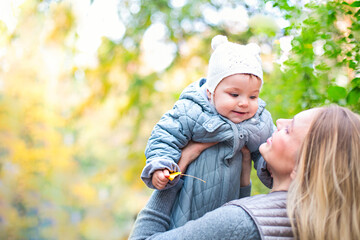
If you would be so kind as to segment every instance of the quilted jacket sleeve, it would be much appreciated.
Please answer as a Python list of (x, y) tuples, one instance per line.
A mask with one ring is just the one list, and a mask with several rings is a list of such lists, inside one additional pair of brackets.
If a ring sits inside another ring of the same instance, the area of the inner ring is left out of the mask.
[(257, 174), (261, 182), (267, 187), (271, 189), (273, 184), (273, 178), (272, 178), (270, 173), (267, 169), (267, 165), (265, 159), (264, 161), (263, 157), (260, 157), (259, 161), (258, 159), (257, 170)]
[[(261, 155), (259, 151), (259, 150), (256, 151), (251, 153), (252, 160), (254, 161), (254, 167), (257, 171), (257, 174), (260, 180), (266, 187), (271, 188), (272, 186), (272, 178), (267, 168), (266, 162)], [(265, 121), (266, 126), (267, 127), (263, 128), (267, 130), (262, 133), (266, 135), (266, 139), (272, 136), (272, 134), (276, 129), (276, 127), (273, 122), (271, 115), (265, 108), (262, 114), (262, 121)]]
[[(178, 100), (173, 109), (164, 114), (160, 120), (155, 126), (152, 132), (145, 150), (146, 164), (142, 172), (141, 177), (147, 186), (151, 188), (156, 188), (152, 185), (151, 178), (154, 171), (161, 169), (167, 169), (171, 171), (180, 171), (177, 163), (181, 155), (181, 149), (186, 146), (191, 139), (192, 135), (192, 131), (196, 122), (197, 114), (201, 114), (201, 109), (195, 109), (200, 107), (188, 100)], [(175, 185), (179, 179), (177, 176), (173, 181), (169, 181), (165, 189)]]

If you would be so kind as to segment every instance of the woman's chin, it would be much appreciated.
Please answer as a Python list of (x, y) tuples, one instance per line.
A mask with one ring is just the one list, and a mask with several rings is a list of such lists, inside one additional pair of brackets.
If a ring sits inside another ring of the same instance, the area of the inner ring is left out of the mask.
[(262, 144), (261, 144), (259, 148), (259, 151), (264, 158), (264, 154), (265, 154), (267, 150), (267, 145), (266, 147), (267, 143), (266, 142)]

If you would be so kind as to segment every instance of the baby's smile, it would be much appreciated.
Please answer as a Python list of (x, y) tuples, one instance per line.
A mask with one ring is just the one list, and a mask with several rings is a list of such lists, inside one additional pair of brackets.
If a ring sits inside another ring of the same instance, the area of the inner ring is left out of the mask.
[(232, 111), (235, 113), (240, 115), (244, 115), (248, 113), (248, 112)]

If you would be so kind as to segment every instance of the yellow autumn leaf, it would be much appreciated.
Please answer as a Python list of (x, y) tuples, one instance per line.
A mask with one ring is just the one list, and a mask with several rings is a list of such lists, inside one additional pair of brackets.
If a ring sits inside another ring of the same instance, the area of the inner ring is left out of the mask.
[(179, 175), (191, 177), (201, 181), (205, 183), (207, 182), (203, 180), (194, 176), (189, 175), (181, 173), (182, 172), (171, 172), (168, 178), (170, 181), (173, 181), (175, 177)]
[(174, 181), (173, 180), (176, 176), (181, 175), (181, 172), (174, 172), (170, 173), (170, 174), (168, 178), (170, 181)]

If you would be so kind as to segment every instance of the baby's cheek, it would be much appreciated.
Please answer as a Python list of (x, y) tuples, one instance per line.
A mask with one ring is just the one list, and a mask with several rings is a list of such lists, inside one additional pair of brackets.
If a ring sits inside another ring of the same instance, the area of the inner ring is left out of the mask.
[(251, 109), (251, 114), (254, 115), (255, 115), (256, 111), (257, 113), (258, 107), (258, 103), (256, 102), (257, 103), (253, 103)]

